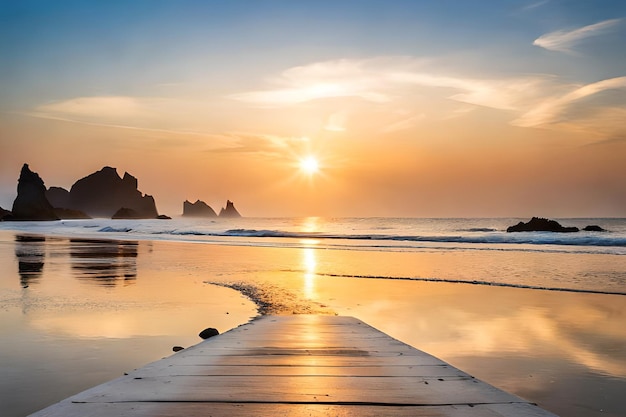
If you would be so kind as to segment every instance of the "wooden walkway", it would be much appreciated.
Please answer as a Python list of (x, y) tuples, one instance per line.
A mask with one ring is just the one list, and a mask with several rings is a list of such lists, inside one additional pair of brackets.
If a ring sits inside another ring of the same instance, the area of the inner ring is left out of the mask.
[(510, 417), (555, 416), (539, 407), (478, 380), (434, 357), (398, 341), (352, 317), (294, 315), (290, 316), (267, 316), (203, 342), (109, 382), (80, 393), (31, 415), (36, 417), (123, 416), (176, 417), (253, 415), (260, 416), (437, 416), (474, 417), (505, 416)]

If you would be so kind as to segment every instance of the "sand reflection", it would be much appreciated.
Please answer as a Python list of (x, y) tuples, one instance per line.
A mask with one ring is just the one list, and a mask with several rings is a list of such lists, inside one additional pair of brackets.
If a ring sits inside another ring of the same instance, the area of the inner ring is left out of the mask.
[(312, 299), (317, 296), (315, 284), (316, 284), (316, 268), (317, 264), (316, 257), (316, 250), (312, 248), (303, 248), (302, 251), (303, 257), (302, 261), (302, 265), (304, 272), (304, 282), (303, 291), (304, 297), (308, 299)]
[(15, 255), (18, 261), (18, 271), (20, 278), (20, 283), (22, 287), (26, 288), (30, 285), (38, 282), (41, 277), (43, 271), (45, 258), (45, 237), (36, 235), (15, 235)]
[(125, 285), (132, 284), (137, 276), (137, 270), (138, 242), (132, 241), (118, 241), (71, 239), (70, 244), (70, 255), (72, 259), (72, 268), (77, 278), (86, 280), (90, 282), (105, 286), (115, 286), (119, 281)]

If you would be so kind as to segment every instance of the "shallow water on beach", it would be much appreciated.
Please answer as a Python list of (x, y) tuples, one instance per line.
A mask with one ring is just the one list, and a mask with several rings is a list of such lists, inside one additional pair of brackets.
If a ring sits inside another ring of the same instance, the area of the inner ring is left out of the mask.
[[(271, 247), (140, 240), (101, 240), (27, 235), (7, 231), (0, 234), (0, 288), (1, 370), (0, 403), (7, 416), (21, 416), (171, 353), (173, 345), (189, 346), (200, 341), (196, 334), (206, 326), (224, 331), (247, 321), (257, 313), (252, 303), (228, 286), (243, 290), (271, 314), (310, 313), (352, 315), (403, 341), (432, 354), (493, 385), (526, 398), (562, 416), (626, 416), (626, 328), (626, 296), (481, 285), (471, 281), (496, 281), (499, 275), (519, 276), (521, 281), (543, 285), (542, 277), (550, 273), (550, 280), (570, 287), (572, 277), (621, 277), (626, 257), (621, 255), (540, 251), (427, 250), (423, 251), (382, 251), (333, 249), (310, 240), (299, 240), (299, 245)], [(444, 278), (468, 283), (433, 282), (410, 279), (417, 277)], [(613, 288), (624, 288), (620, 281)]]
[(0, 406), (2, 417), (23, 416), (97, 384), (119, 377), (125, 372), (172, 354), (173, 345), (190, 346), (201, 341), (197, 334), (206, 327), (213, 327), (223, 332), (246, 322), (256, 315), (256, 305), (232, 289), (206, 285), (198, 275), (150, 267), (154, 247), (149, 242), (117, 241), (49, 238), (1, 233), (0, 238), (0, 334)]

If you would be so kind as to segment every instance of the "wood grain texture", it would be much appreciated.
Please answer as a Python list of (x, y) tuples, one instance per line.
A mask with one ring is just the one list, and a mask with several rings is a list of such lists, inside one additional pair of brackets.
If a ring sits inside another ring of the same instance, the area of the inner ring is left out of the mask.
[(80, 393), (32, 415), (37, 417), (78, 416), (189, 416), (199, 415), (318, 416), (326, 415), (349, 416), (409, 415), (416, 416), (501, 416), (522, 417), (554, 415), (522, 399), (482, 382), (436, 358), (398, 341), (354, 318), (347, 317), (295, 315), (265, 317), (148, 365), (117, 379)]

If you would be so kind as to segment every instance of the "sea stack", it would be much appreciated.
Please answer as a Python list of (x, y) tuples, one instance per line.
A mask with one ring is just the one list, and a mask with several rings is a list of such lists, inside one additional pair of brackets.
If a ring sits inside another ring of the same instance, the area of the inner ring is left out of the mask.
[[(117, 212), (123, 208), (132, 210), (133, 218), (157, 218), (158, 214), (154, 198), (149, 195), (143, 195), (137, 188), (138, 183), (135, 177), (126, 172), (121, 179), (115, 168), (106, 166), (100, 170), (77, 181), (71, 188), (69, 194), (69, 208), (82, 211), (93, 217), (111, 217), (117, 214), (119, 218), (129, 211)], [(62, 192), (56, 192), (60, 197)]]
[(194, 203), (192, 203), (187, 200), (185, 200), (183, 204), (183, 217), (218, 217), (215, 211), (203, 201), (198, 200)]
[(233, 203), (229, 200), (227, 200), (226, 207), (221, 209), (219, 215), (219, 217), (230, 218), (235, 218), (242, 217), (239, 212), (235, 208)]
[(43, 181), (38, 174), (30, 170), (28, 164), (24, 164), (21, 170), (17, 188), (17, 196), (13, 204), (12, 213), (10, 217), (14, 220), (59, 220), (59, 217), (55, 214), (54, 209), (46, 197), (46, 188)]

